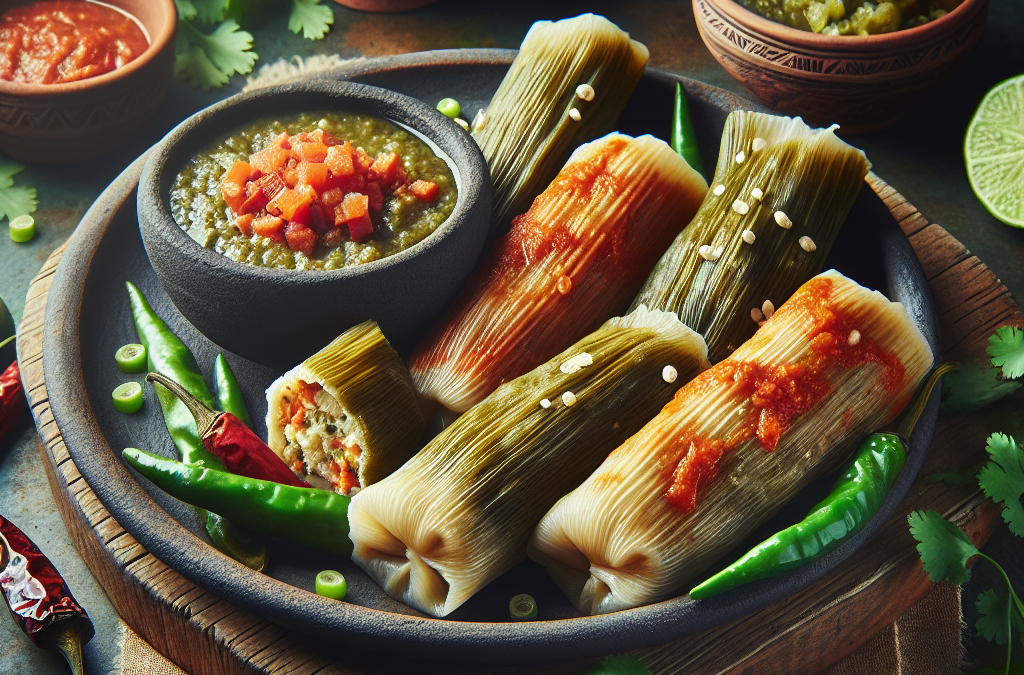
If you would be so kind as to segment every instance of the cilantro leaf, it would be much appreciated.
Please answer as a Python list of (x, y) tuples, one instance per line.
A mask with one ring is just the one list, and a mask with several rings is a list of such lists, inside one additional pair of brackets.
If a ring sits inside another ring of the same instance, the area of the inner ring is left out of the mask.
[(24, 166), (15, 162), (0, 158), (0, 222), (5, 217), (13, 219), (19, 216), (33, 213), (38, 206), (37, 191), (34, 187), (16, 186), (14, 176), (24, 170)]
[(972, 361), (962, 365), (962, 370), (947, 373), (943, 379), (943, 399), (939, 411), (944, 415), (960, 414), (976, 410), (1012, 393), (1021, 388), (1021, 382), (1003, 379), (1000, 368), (992, 366), (988, 360)]
[(203, 34), (190, 23), (180, 23), (176, 51), (175, 75), (205, 90), (223, 86), (233, 73), (245, 74), (250, 72), (259, 55), (251, 50), (253, 39), (251, 34), (241, 30), (233, 19), (222, 22), (210, 35)]
[(955, 524), (948, 521), (934, 510), (912, 512), (908, 517), (911, 533), (918, 542), (917, 548), (924, 563), (924, 568), (932, 582), (937, 582), (947, 579), (958, 585), (962, 584), (968, 579), (968, 570), (966, 566), (968, 559), (979, 552), (967, 536)]
[(649, 668), (638, 658), (634, 656), (621, 655), (617, 656), (610, 656), (602, 660), (598, 666), (586, 672), (586, 675), (651, 675)]
[(202, 22), (211, 24), (223, 21), (226, 17), (226, 13), (228, 0), (188, 0), (194, 4), (196, 11), (196, 18)]
[(197, 9), (191, 0), (174, 0), (178, 15), (179, 20), (184, 21), (190, 21), (196, 17), (197, 13)]
[(978, 477), (979, 483), (987, 497), (998, 503), (1003, 501), (1004, 507), (1002, 515), (1011, 532), (1024, 538), (1024, 507), (1021, 503), (1021, 498), (1024, 493), (1024, 452), (1016, 443), (1012, 437), (996, 433), (989, 437), (986, 449), (993, 459), (982, 470)]
[(293, 6), (289, 18), (288, 29), (297, 34), (301, 31), (304, 37), (311, 40), (318, 40), (324, 37), (334, 22), (334, 14), (329, 7), (321, 5), (319, 0), (292, 0)]
[(1014, 379), (1024, 375), (1024, 331), (1011, 326), (1002, 326), (989, 339), (989, 345), (986, 350), (987, 354), (992, 357), (991, 361), (994, 366), (1001, 367), (1003, 376), (1008, 379)]
[[(1006, 645), (1008, 640), (1019, 639), (1024, 646), (1024, 618), (1011, 604), (1009, 595), (1002, 597), (996, 594), (994, 590), (990, 589), (981, 593), (977, 599), (976, 606), (979, 616), (976, 627), (982, 637), (999, 645)], [(1007, 625), (1008, 615), (1011, 623)]]
[(194, 46), (189, 46), (186, 51), (177, 55), (175, 62), (175, 77), (186, 80), (193, 86), (200, 87), (205, 91), (223, 86), (230, 79), (212, 63), (201, 48)]

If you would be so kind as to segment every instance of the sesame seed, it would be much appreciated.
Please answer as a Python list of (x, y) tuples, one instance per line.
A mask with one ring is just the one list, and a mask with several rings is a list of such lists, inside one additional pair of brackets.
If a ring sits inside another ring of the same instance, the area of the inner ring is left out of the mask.
[(560, 365), (560, 371), (565, 374), (573, 374), (584, 368), (593, 364), (593, 358), (589, 353), (583, 352), (568, 359)]
[(561, 399), (563, 403), (566, 407), (570, 407), (574, 405), (577, 401), (576, 397), (571, 391), (567, 391), (562, 394)]
[(751, 191), (751, 195), (754, 200), (760, 201), (764, 195), (763, 191), (759, 188), (755, 188)]
[(742, 163), (745, 159), (745, 153), (742, 151), (738, 152), (735, 157), (735, 162), (738, 164)]
[(671, 383), (675, 382), (678, 376), (677, 370), (671, 365), (666, 365), (662, 371), (662, 376), (663, 380), (667, 383)]
[(717, 260), (721, 256), (724, 251), (724, 246), (719, 246), (715, 248), (712, 254), (712, 260)]
[(744, 242), (751, 245), (756, 241), (756, 236), (752, 230), (746, 229), (741, 232), (741, 237)]
[(467, 133), (470, 129), (469, 124), (464, 119), (460, 118), (454, 118), (454, 122), (464, 129)]
[(578, 86), (576, 90), (576, 96), (585, 101), (592, 101), (595, 96), (595, 89), (590, 85), (585, 83)]
[(852, 330), (848, 337), (848, 344), (851, 346), (855, 346), (860, 342), (861, 338), (861, 333), (857, 330)]
[(755, 307), (750, 310), (751, 319), (755, 322), (759, 323), (764, 320), (763, 312), (762, 314), (761, 310)]
[(785, 213), (781, 211), (775, 211), (774, 218), (778, 225), (785, 229), (789, 229), (792, 227), (793, 223), (789, 217)]
[(719, 196), (724, 193), (725, 189), (726, 189), (724, 185), (720, 184), (713, 189), (713, 194), (717, 196)]
[(557, 284), (557, 289), (560, 294), (565, 295), (569, 293), (572, 287), (572, 282), (571, 278), (565, 275), (559, 277)]
[(577, 122), (581, 121), (581, 115), (578, 109), (572, 107), (568, 114), (572, 120)]
[(738, 214), (744, 215), (749, 212), (749, 205), (741, 200), (738, 199), (733, 202), (732, 207)]
[(808, 252), (812, 252), (816, 250), (816, 245), (810, 237), (805, 235), (801, 237), (798, 241), (802, 249)]
[(711, 261), (713, 260), (713, 256), (712, 247), (709, 245), (703, 245), (699, 247), (698, 252), (701, 257), (706, 260)]
[(769, 300), (765, 300), (762, 306), (761, 310), (766, 320), (767, 319), (771, 319), (775, 311), (773, 303)]
[(758, 137), (753, 139), (752, 146), (752, 150), (756, 152), (761, 150), (765, 148), (767, 144), (763, 138)]
[(550, 400), (546, 398), (545, 398), (540, 401), (540, 406), (545, 409), (550, 408), (551, 404)]

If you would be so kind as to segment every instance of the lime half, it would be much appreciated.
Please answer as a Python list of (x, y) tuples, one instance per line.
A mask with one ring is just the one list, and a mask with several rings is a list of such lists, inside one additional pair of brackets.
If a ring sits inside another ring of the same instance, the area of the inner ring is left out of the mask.
[(1024, 74), (1001, 82), (986, 94), (969, 125), (965, 139), (965, 161), (970, 184), (977, 197), (991, 214), (1008, 225), (1024, 228)]

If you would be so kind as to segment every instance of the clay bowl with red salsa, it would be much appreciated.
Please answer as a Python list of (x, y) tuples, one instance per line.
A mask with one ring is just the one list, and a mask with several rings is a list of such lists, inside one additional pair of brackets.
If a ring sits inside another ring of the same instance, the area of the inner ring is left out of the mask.
[(221, 348), (280, 370), (303, 361), (351, 326), (373, 318), (394, 346), (401, 350), (435, 318), (472, 269), (486, 241), (491, 209), (491, 186), (485, 160), (469, 134), (428, 105), (389, 90), (351, 83), (315, 81), (264, 89), (232, 97), (189, 118), (167, 136), (147, 159), (138, 190), (139, 224), (147, 254), (168, 296), (191, 323)]
[(156, 114), (169, 86), (173, 74), (174, 44), (177, 16), (173, 0), (106, 0), (102, 3), (83, 0), (0, 0), (0, 147), (5, 155), (29, 161), (55, 163), (78, 161), (92, 157), (111, 147), (110, 139), (131, 132)]

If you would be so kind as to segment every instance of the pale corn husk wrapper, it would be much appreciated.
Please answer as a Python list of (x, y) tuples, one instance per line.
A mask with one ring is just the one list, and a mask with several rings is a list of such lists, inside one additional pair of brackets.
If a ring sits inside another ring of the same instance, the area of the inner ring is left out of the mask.
[[(584, 613), (603, 613), (625, 609), (671, 597), (766, 520), (811, 480), (838, 466), (862, 438), (897, 415), (933, 363), (927, 342), (902, 307), (832, 271), (819, 276), (833, 283), (829, 310), (853, 318), (865, 346), (869, 340), (896, 354), (905, 371), (897, 391), (887, 391), (882, 382), (882, 368), (871, 362), (848, 369), (832, 366), (827, 372), (830, 393), (811, 411), (797, 418), (772, 452), (766, 452), (755, 437), (723, 455), (717, 477), (699, 495), (696, 507), (689, 514), (675, 508), (665, 499), (677, 464), (689, 450), (679, 440), (693, 434), (710, 439), (725, 439), (742, 427), (752, 404), (732, 380), (722, 379), (733, 363), (748, 362), (764, 365), (796, 363), (809, 352), (808, 312), (781, 309), (738, 351), (682, 388), (661, 413), (617, 450), (577, 489), (562, 499), (546, 514), (529, 541), (529, 556), (545, 566), (573, 603)], [(796, 292), (794, 300), (808, 289), (809, 283)]]
[(625, 309), (662, 253), (695, 214), (707, 189), (704, 179), (662, 141), (647, 135), (636, 138), (614, 133), (580, 147), (554, 181), (523, 216), (516, 218), (512, 231), (497, 242), (434, 332), (420, 345), (409, 364), (419, 395), (460, 413), (479, 402), (501, 384), (530, 371)]
[(362, 452), (358, 476), (362, 487), (383, 479), (415, 453), (426, 427), (408, 371), (397, 353), (390, 345), (375, 322), (370, 320), (349, 329), (320, 351), (276, 380), (267, 390), (268, 410), (267, 416), (268, 444), (281, 458), (287, 443), (282, 430), (282, 410), (280, 401), (284, 384), (297, 379), (320, 384), (333, 401), (328, 400), (328, 405), (354, 419)]
[[(833, 128), (813, 130), (799, 119), (738, 110), (730, 114), (726, 122), (712, 188), (691, 224), (682, 232), (661, 259), (633, 304), (677, 312), (681, 321), (705, 336), (713, 364), (727, 356), (755, 332), (757, 324), (750, 319), (750, 311), (770, 301), (778, 308), (797, 288), (821, 270), (831, 247), (863, 185), (870, 164), (862, 152), (837, 138)], [(710, 262), (700, 255), (700, 246), (709, 246), (718, 258)], [(780, 225), (775, 216), (779, 211), (793, 224), (788, 230)], [(801, 247), (800, 239), (808, 236), (816, 248), (810, 252)], [(737, 199), (750, 210), (743, 215), (733, 206)], [(743, 240), (744, 229), (756, 236), (752, 245)], [(722, 195), (713, 194), (718, 185), (725, 186)], [(754, 190), (761, 190), (762, 198), (755, 198)]]
[[(577, 146), (612, 131), (628, 99), (644, 71), (649, 55), (647, 48), (605, 18), (591, 14), (555, 22), (539, 21), (531, 26), (516, 57), (485, 112), (474, 121), (472, 132), (488, 163), (494, 188), (494, 212), (492, 234), (499, 235), (507, 231), (511, 217), (526, 211), (534, 197), (546, 187)], [(580, 84), (590, 84), (596, 93), (592, 101), (577, 98), (576, 90)], [(580, 121), (573, 120), (568, 113), (575, 108), (580, 114)]]
[[(498, 389), (478, 405), (470, 409), (390, 477), (357, 493), (349, 508), (350, 535), (354, 545), (353, 558), (389, 595), (432, 616), (446, 616), (523, 557), (528, 536), (547, 509), (595, 469), (607, 453), (652, 417), (680, 385), (708, 366), (703, 339), (680, 323), (673, 314), (639, 309), (628, 317), (613, 319), (550, 361)], [(662, 375), (667, 364), (679, 374), (673, 383)]]

